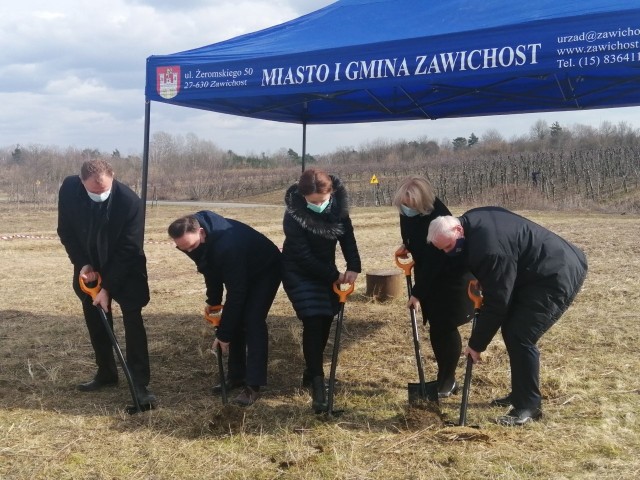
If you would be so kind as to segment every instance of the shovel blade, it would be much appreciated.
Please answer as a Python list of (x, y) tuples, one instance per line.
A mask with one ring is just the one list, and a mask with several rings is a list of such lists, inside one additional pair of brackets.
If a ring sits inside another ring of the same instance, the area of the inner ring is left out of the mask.
[(426, 398), (422, 398), (421, 392), (420, 383), (408, 383), (408, 400), (410, 404), (416, 403), (422, 400), (422, 401), (426, 400), (434, 402), (438, 402), (438, 390), (437, 381), (431, 381), (429, 382), (425, 382)]

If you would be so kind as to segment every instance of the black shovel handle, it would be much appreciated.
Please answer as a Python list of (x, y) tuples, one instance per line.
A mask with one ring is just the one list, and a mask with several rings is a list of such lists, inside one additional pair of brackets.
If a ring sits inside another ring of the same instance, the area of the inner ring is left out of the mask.
[(222, 349), (219, 343), (217, 346), (217, 360), (220, 382), (222, 404), (227, 405), (228, 403), (227, 388), (225, 376), (224, 371)]
[[(419, 395), (424, 401), (428, 397), (427, 393), (426, 382), (422, 360), (418, 331), (418, 327), (415, 308), (412, 306), (409, 308), (410, 312), (411, 326), (417, 367), (419, 380)], [(411, 254), (406, 249), (401, 247), (395, 253), (395, 259), (396, 265), (404, 271), (406, 280), (407, 288), (408, 298), (412, 298), (412, 270), (415, 264), (414, 260), (408, 256)]]
[(337, 368), (338, 358), (344, 314), (345, 303), (348, 297), (354, 290), (356, 284), (351, 284), (347, 290), (341, 290), (339, 284), (336, 282), (333, 286), (333, 291), (339, 296), (340, 308), (337, 319), (335, 331), (335, 335), (329, 379), (327, 406), (327, 415), (333, 415), (334, 411), (333, 410), (336, 372)]
[[(469, 394), (472, 376), (473, 362), (471, 355), (467, 356), (465, 377), (462, 396), (460, 411), (459, 426), (466, 426), (466, 421), (468, 405)], [(468, 288), (468, 295), (474, 304), (474, 316), (472, 322), (472, 332), (473, 334), (483, 301), (481, 288), (478, 280), (470, 280)]]
[(418, 334), (418, 329), (416, 317), (416, 313), (414, 308), (410, 306), (410, 313), (411, 319), (414, 348), (417, 366), (419, 381), (419, 385), (420, 397), (423, 399), (427, 399), (427, 392), (426, 383), (420, 348), (420, 344)]
[[(217, 346), (216, 353), (220, 384), (221, 398), (224, 405), (228, 404), (227, 388), (224, 370), (222, 349), (219, 343)], [(211, 306), (207, 305), (204, 311), (204, 319), (214, 326), (214, 330), (217, 337), (217, 333), (221, 320), (221, 316), (223, 308), (223, 304)]]
[[(135, 412), (143, 412), (139, 402), (131, 373), (125, 360), (124, 356), (109, 322), (105, 312), (100, 305), (96, 306), (98, 312), (116, 353), (128, 383), (132, 399)], [(80, 276), (79, 278), (79, 282), (81, 290), (89, 295), (94, 301), (101, 288), (101, 277), (99, 273), (97, 274), (96, 287), (88, 287)]]

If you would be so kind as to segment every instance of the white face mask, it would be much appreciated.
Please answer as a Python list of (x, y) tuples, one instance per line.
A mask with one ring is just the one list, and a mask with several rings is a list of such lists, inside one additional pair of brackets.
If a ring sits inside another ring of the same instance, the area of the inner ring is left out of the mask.
[(104, 202), (105, 201), (109, 198), (111, 191), (112, 190), (108, 190), (100, 194), (97, 194), (87, 191), (87, 193), (90, 199), (95, 202), (100, 203)]

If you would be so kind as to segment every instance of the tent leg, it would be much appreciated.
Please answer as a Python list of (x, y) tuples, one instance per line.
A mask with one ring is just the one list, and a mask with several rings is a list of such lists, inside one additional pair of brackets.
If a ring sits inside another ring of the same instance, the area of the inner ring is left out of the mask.
[(143, 150), (142, 168), (141, 191), (141, 197), (143, 204), (143, 225), (144, 225), (146, 214), (147, 187), (148, 175), (149, 149), (150, 125), (150, 102), (148, 99), (145, 103), (144, 139)]
[(306, 130), (307, 124), (305, 120), (303, 123), (303, 130), (302, 151), (302, 163), (301, 161), (302, 167), (302, 172), (306, 171), (305, 170), (306, 149)]

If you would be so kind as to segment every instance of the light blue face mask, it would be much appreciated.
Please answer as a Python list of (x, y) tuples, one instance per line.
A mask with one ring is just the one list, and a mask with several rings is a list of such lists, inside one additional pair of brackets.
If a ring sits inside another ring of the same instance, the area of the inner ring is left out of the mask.
[(413, 217), (419, 215), (420, 212), (403, 204), (400, 205), (400, 206), (402, 214), (408, 217)]
[(307, 202), (307, 208), (316, 213), (321, 213), (327, 208), (330, 203), (331, 198), (329, 198), (321, 204), (319, 205)]
[(105, 201), (109, 198), (111, 191), (111, 190), (106, 191), (100, 194), (97, 194), (90, 192), (87, 189), (87, 193), (90, 199), (95, 202), (100, 203), (101, 203)]

